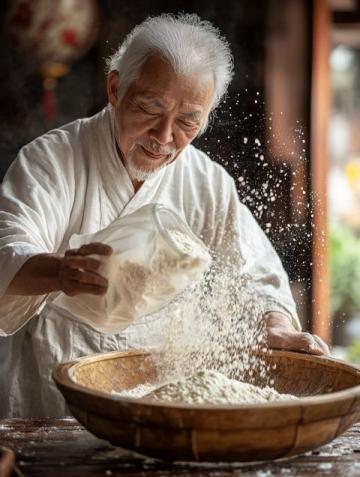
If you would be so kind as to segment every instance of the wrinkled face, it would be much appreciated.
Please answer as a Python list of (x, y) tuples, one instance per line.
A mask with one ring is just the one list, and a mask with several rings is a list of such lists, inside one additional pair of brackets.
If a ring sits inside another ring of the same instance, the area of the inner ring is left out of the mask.
[(122, 154), (125, 165), (133, 180), (142, 181), (150, 176), (160, 168), (172, 162), (180, 153), (197, 135), (208, 113), (213, 94), (213, 81), (209, 78), (178, 77), (171, 67), (159, 57), (150, 57), (144, 64), (139, 79), (131, 85), (122, 99), (117, 101), (118, 76), (116, 72), (110, 72), (108, 79), (108, 94), (110, 103), (115, 107), (116, 114), (117, 136), (118, 146)]

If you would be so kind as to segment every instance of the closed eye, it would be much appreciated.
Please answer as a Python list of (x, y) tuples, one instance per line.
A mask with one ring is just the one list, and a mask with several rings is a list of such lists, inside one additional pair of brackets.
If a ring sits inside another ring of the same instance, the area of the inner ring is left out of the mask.
[(152, 112), (148, 110), (141, 106), (139, 106), (139, 109), (146, 114), (151, 116), (155, 116), (159, 114), (158, 112)]
[(184, 126), (189, 129), (196, 129), (194, 128), (198, 127), (198, 124), (196, 123), (194, 123), (182, 120), (179, 120), (180, 124)]

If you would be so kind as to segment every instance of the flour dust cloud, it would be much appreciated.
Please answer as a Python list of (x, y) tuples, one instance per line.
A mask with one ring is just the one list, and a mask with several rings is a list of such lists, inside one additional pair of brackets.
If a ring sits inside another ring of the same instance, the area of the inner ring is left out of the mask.
[[(216, 257), (212, 267), (201, 283), (189, 289), (162, 311), (171, 318), (164, 333), (166, 339), (163, 347), (152, 355), (159, 371), (158, 381), (150, 385), (141, 386), (129, 391), (133, 397), (148, 397), (157, 400), (195, 404), (226, 404), (263, 403), (278, 399), (294, 399), (294, 396), (281, 395), (274, 390), (270, 366), (262, 353), (267, 352), (263, 302), (252, 287), (252, 278), (241, 273), (241, 258), (227, 255), (224, 250), (224, 257)], [(289, 164), (270, 149), (278, 138), (273, 113), (266, 117), (255, 109), (263, 104), (258, 92), (254, 98), (254, 112), (242, 113), (241, 94), (221, 105), (217, 119), (223, 130), (220, 140), (211, 132), (209, 137), (203, 137), (201, 148), (230, 172), (235, 179), (241, 200), (252, 212), (275, 246), (282, 242), (289, 246), (306, 248), (311, 242), (311, 205), (308, 201), (308, 191), (302, 182), (307, 158), (304, 132), (298, 122), (293, 134), (293, 148), (286, 153), (294, 160)], [(290, 217), (286, 213), (284, 189), (291, 197), (293, 210)], [(304, 267), (304, 255), (296, 254), (294, 269)], [(249, 123), (257, 125), (253, 128), (249, 127)], [(286, 262), (288, 257), (280, 257)]]

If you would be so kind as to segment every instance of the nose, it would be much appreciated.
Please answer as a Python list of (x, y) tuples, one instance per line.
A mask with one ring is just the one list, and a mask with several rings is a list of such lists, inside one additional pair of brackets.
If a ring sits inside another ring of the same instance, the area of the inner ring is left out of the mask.
[(173, 140), (173, 130), (172, 121), (168, 118), (161, 118), (152, 129), (151, 134), (160, 144), (164, 145), (172, 142)]

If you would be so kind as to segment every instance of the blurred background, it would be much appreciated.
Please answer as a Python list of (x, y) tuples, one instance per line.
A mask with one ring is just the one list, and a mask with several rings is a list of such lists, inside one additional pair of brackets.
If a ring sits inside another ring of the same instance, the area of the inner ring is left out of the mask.
[(206, 134), (196, 140), (196, 145), (225, 167), (236, 180), (241, 199), (252, 211), (276, 248), (290, 277), (292, 288), (304, 328), (320, 335), (334, 346), (335, 355), (360, 363), (360, 32), (360, 0), (234, 0), (181, 2), (176, 0), (133, 1), (97, 0), (9, 0), (1, 2), (0, 75), (0, 175), (1, 179), (22, 145), (48, 130), (78, 118), (94, 114), (106, 105), (105, 84), (105, 60), (134, 26), (148, 16), (168, 12), (196, 13), (218, 26), (231, 44), (235, 59), (235, 78), (227, 96)]

